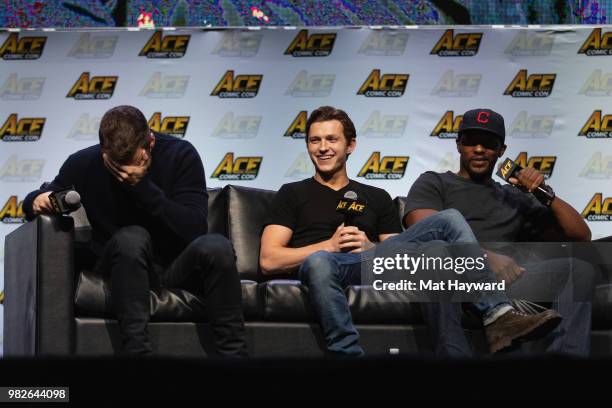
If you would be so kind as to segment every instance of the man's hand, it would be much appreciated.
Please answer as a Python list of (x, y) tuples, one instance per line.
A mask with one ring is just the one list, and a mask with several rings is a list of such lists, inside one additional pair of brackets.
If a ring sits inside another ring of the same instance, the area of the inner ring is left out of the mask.
[(371, 248), (375, 245), (370, 241), (365, 233), (356, 227), (352, 226), (345, 227), (342, 223), (337, 229), (334, 234), (329, 240), (330, 248), (330, 252), (340, 252), (347, 251), (350, 253), (359, 253)]
[(138, 163), (135, 165), (120, 165), (116, 163), (105, 153), (103, 153), (104, 164), (109, 171), (119, 182), (135, 185), (146, 175), (151, 163), (151, 155), (145, 153), (140, 157)]
[(526, 271), (523, 267), (519, 266), (513, 259), (507, 256), (495, 253), (490, 251), (486, 251), (487, 259), (492, 271), (497, 275), (498, 279), (503, 280), (510, 284), (519, 277)]
[(37, 195), (33, 202), (33, 210), (34, 214), (49, 214), (54, 212), (53, 208), (51, 203), (49, 197), (52, 192), (45, 192)]
[(539, 187), (544, 181), (544, 177), (539, 171), (535, 169), (530, 167), (526, 167), (519, 171), (516, 177), (511, 177), (508, 181), (513, 184), (518, 186), (527, 191), (531, 193)]

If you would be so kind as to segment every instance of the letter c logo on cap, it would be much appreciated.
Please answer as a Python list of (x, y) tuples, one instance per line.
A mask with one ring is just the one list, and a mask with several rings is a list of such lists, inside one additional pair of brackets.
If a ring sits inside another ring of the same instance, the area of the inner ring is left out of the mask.
[(482, 111), (478, 113), (477, 117), (477, 121), (480, 123), (488, 123), (490, 114), (489, 112)]

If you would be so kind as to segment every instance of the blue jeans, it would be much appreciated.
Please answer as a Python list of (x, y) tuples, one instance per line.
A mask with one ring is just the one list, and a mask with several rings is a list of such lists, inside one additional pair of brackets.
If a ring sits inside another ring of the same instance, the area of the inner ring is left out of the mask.
[[(597, 273), (591, 264), (575, 258), (568, 257), (521, 264), (527, 271), (506, 289), (508, 294), (513, 297), (537, 302), (543, 298), (553, 299), (550, 308), (559, 312), (564, 318), (557, 328), (540, 340), (525, 345), (520, 352), (551, 352), (577, 356), (588, 356), (590, 351), (591, 320), (592, 310), (590, 299), (597, 280)], [(434, 351), (438, 356), (457, 357), (469, 357), (473, 355), (472, 347), (467, 337), (461, 322), (464, 313), (461, 303), (441, 302), (421, 303), (421, 311), (434, 341)]]
[(593, 292), (598, 279), (598, 273), (590, 263), (571, 257), (546, 259), (542, 261), (526, 263), (522, 265), (527, 271), (516, 281), (511, 284), (507, 291), (512, 297), (535, 300), (543, 295), (535, 292), (533, 288), (540, 288), (547, 284), (549, 292), (544, 295), (554, 299), (550, 308), (557, 311), (562, 315), (563, 319), (557, 328), (542, 339), (529, 345), (528, 352), (553, 352), (576, 356), (587, 357), (590, 352), (590, 347)]
[[(359, 335), (353, 324), (347, 299), (343, 291), (347, 286), (361, 284), (361, 263), (374, 256), (375, 250), (371, 249), (362, 254), (332, 253), (325, 251), (317, 251), (306, 258), (299, 269), (298, 275), (300, 279), (309, 289), (310, 299), (323, 331), (328, 351), (333, 355), (344, 356), (360, 356), (364, 353), (358, 343)], [(406, 252), (406, 246), (413, 246), (416, 254), (418, 244), (434, 241), (444, 241), (448, 244), (459, 243), (477, 243), (476, 238), (464, 218), (457, 210), (449, 209), (437, 213), (420, 221), (403, 232), (378, 244), (376, 250), (391, 253), (396, 250)], [(490, 296), (477, 304), (477, 308), (484, 313), (489, 313), (501, 305), (509, 303), (509, 299), (501, 292)], [(496, 282), (496, 280), (488, 266), (477, 280)]]

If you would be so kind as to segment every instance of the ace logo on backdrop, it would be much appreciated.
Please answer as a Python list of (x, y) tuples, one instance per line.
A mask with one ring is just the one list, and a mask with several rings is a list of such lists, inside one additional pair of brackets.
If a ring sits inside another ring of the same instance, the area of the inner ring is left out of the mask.
[(70, 131), (67, 137), (68, 139), (79, 140), (96, 140), (99, 138), (98, 134), (101, 117), (99, 116), (95, 116), (90, 117), (89, 113), (82, 113), (73, 126)]
[(589, 221), (610, 221), (612, 213), (612, 197), (603, 198), (603, 194), (600, 192), (596, 192), (592, 197), (587, 204), (581, 213), (582, 217)]
[(585, 123), (579, 132), (577, 136), (584, 136), (587, 138), (608, 138), (612, 137), (612, 114), (607, 114), (602, 117), (602, 110), (595, 110), (590, 116)]
[(533, 32), (526, 30), (520, 30), (517, 34), (506, 48), (504, 53), (514, 56), (543, 56), (550, 55), (554, 42), (554, 34)]
[(16, 195), (12, 195), (5, 203), (0, 211), (0, 222), (7, 224), (20, 224), (26, 222), (25, 214), (23, 210), (23, 200), (19, 202)]
[(463, 119), (463, 115), (454, 116), (454, 111), (446, 111), (442, 117), (431, 132), (430, 136), (435, 137), (442, 139), (456, 139), (458, 135), (459, 126)]
[(612, 155), (605, 155), (601, 152), (595, 152), (589, 160), (578, 176), (591, 179), (608, 179), (612, 177)]
[(284, 94), (296, 97), (324, 97), (330, 95), (335, 81), (335, 74), (310, 74), (305, 70), (301, 70), (296, 76)]
[(93, 35), (89, 33), (82, 33), (67, 56), (80, 59), (101, 59), (110, 58), (114, 53), (118, 40), (118, 36), (114, 35)]
[(358, 173), (357, 177), (363, 177), (366, 179), (384, 179), (389, 180), (396, 179), (400, 179), (404, 176), (409, 159), (409, 156), (384, 156), (381, 160), (381, 155), (379, 151), (374, 151)]
[(408, 117), (407, 115), (385, 115), (378, 111), (373, 111), (362, 127), (359, 133), (360, 136), (371, 138), (397, 138), (403, 136), (407, 127)]
[(453, 70), (447, 70), (433, 89), (431, 93), (432, 95), (436, 95), (442, 97), (474, 97), (478, 92), (482, 76), (481, 74), (459, 74), (455, 75)]
[(556, 162), (557, 158), (556, 156), (536, 156), (528, 157), (528, 152), (520, 152), (515, 159), (514, 162), (518, 164), (523, 168), (530, 167), (535, 169), (539, 171), (543, 175), (545, 179), (552, 177), (553, 170)]
[(262, 119), (262, 116), (250, 115), (235, 115), (234, 112), (227, 112), (222, 118), (212, 133), (212, 137), (215, 137), (225, 139), (249, 139), (257, 136)]
[(362, 95), (366, 97), (401, 97), (405, 92), (409, 78), (409, 74), (398, 74), (394, 73), (381, 75), (381, 69), (373, 69), (369, 75), (358, 90), (357, 95)]
[(456, 172), (460, 168), (459, 163), (459, 157), (455, 154), (450, 152), (446, 152), (440, 160), (437, 165), (434, 171), (440, 173), (449, 171)]
[(181, 58), (185, 56), (191, 35), (169, 35), (163, 36), (162, 31), (156, 31), (149, 39), (138, 55), (151, 59), (155, 59), (159, 58), (163, 59), (176, 58)]
[(42, 55), (46, 43), (47, 37), (41, 36), (35, 36), (19, 38), (18, 33), (11, 33), (0, 47), (0, 57), (4, 60), (30, 60), (39, 59)]
[(76, 100), (104, 100), (109, 99), (113, 96), (118, 80), (118, 76), (96, 76), (90, 77), (90, 72), (83, 72), (74, 84), (66, 96), (68, 98), (73, 98)]
[(0, 140), (7, 142), (37, 141), (41, 138), (46, 119), (42, 117), (24, 118), (19, 119), (17, 113), (11, 113), (0, 129)]
[(579, 91), (579, 94), (587, 96), (608, 96), (612, 95), (612, 73), (608, 73), (602, 74), (602, 69), (595, 69), (589, 76)]
[(331, 55), (337, 34), (335, 33), (317, 33), (308, 35), (308, 30), (301, 30), (296, 36), (285, 51), (283, 55), (290, 55), (294, 57), (325, 57)]
[(181, 138), (185, 137), (190, 118), (189, 116), (169, 116), (163, 117), (161, 112), (155, 112), (148, 121), (148, 125), (151, 130)]
[(253, 75), (249, 74), (238, 75), (234, 76), (234, 70), (228, 70), (222, 77), (211, 93), (211, 96), (216, 96), (220, 98), (253, 98), (257, 96), (263, 79), (263, 75)]
[(211, 178), (217, 178), (220, 180), (254, 180), (258, 174), (261, 166), (262, 156), (238, 157), (234, 159), (234, 152), (228, 152), (223, 158), (214, 171)]
[(612, 55), (612, 32), (607, 32), (602, 34), (602, 28), (594, 28), (578, 51), (578, 54), (583, 54), (587, 56), (601, 56)]
[(6, 182), (32, 182), (40, 179), (45, 162), (45, 160), (39, 159), (25, 159), (19, 160), (18, 155), (11, 155), (0, 169), (0, 180)]
[(31, 100), (38, 99), (41, 95), (45, 81), (45, 77), (25, 77), (19, 78), (17, 73), (11, 73), (6, 80), (0, 89), (0, 98), (7, 100)]
[(261, 33), (237, 31), (230, 31), (224, 33), (216, 47), (211, 53), (223, 57), (254, 57), (258, 52), (263, 36)]
[(554, 127), (555, 121), (555, 117), (551, 115), (529, 115), (527, 111), (520, 111), (509, 127), (507, 132), (509, 136), (517, 138), (542, 138), (550, 136)]
[(526, 69), (521, 69), (515, 76), (502, 95), (509, 95), (513, 97), (548, 97), (552, 92), (556, 77), (556, 74), (534, 74), (528, 75)]
[(438, 57), (456, 57), (473, 56), (477, 54), (484, 33), (464, 33), (454, 34), (454, 29), (447, 29), (442, 35), (429, 54), (440, 56)]
[(408, 34), (400, 31), (372, 30), (366, 39), (362, 44), (358, 51), (359, 54), (370, 56), (400, 56), (404, 54), (408, 39)]
[(315, 168), (307, 152), (300, 152), (283, 177), (292, 179), (299, 180), (313, 176), (315, 172)]
[(300, 111), (289, 126), (285, 132), (283, 136), (286, 137), (290, 137), (294, 139), (304, 139), (306, 136), (306, 125), (308, 118), (308, 111)]
[(164, 75), (160, 72), (154, 72), (141, 91), (139, 95), (149, 98), (182, 98), (186, 92), (190, 77), (186, 75)]

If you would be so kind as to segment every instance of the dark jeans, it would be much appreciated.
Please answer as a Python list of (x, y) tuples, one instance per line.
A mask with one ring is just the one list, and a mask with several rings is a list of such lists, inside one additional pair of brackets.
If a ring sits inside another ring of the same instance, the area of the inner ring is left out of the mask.
[[(358, 343), (359, 335), (353, 324), (347, 299), (343, 291), (347, 286), (360, 284), (363, 265), (371, 258), (382, 254), (388, 256), (406, 252), (417, 256), (422, 245), (437, 247), (444, 251), (455, 243), (477, 244), (476, 238), (464, 218), (457, 210), (447, 209), (424, 219), (403, 232), (380, 243), (376, 247), (361, 254), (337, 253), (318, 251), (307, 257), (302, 264), (298, 272), (300, 280), (309, 288), (310, 299), (323, 331), (328, 351), (331, 355), (342, 356), (358, 356), (364, 353)], [(510, 302), (505, 293), (484, 293), (478, 305), (483, 314), (491, 313), (498, 307)], [(473, 272), (474, 281), (491, 282), (496, 281), (491, 271), (487, 267), (480, 273)]]
[(147, 230), (140, 226), (128, 226), (117, 231), (106, 244), (104, 251), (96, 266), (97, 271), (110, 274), (112, 304), (118, 320), (122, 341), (122, 352), (128, 354), (150, 354), (152, 350), (147, 327), (150, 317), (150, 288), (159, 285), (170, 288), (179, 287), (192, 291), (204, 298), (209, 322), (212, 329), (217, 352), (220, 356), (247, 356), (241, 301), (241, 286), (235, 263), (235, 255), (231, 243), (224, 237), (218, 234), (206, 234), (192, 241), (171, 264), (165, 268), (155, 261), (151, 236)]
[[(551, 308), (559, 312), (563, 318), (561, 324), (545, 338), (530, 345), (530, 351), (543, 352), (553, 352), (579, 356), (588, 356), (590, 349), (591, 321), (591, 300), (597, 277), (596, 272), (591, 264), (575, 258), (556, 258), (533, 263), (527, 263), (522, 265), (527, 271), (507, 288), (507, 292), (511, 297), (535, 301), (552, 300)], [(435, 353), (440, 356), (463, 357), (472, 356), (473, 351), (461, 323), (463, 312), (462, 303), (422, 303), (421, 308), (424, 318), (433, 338)]]

